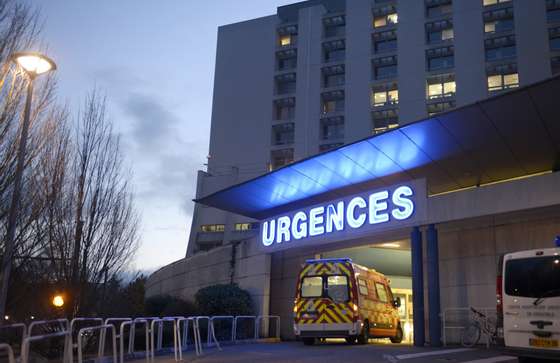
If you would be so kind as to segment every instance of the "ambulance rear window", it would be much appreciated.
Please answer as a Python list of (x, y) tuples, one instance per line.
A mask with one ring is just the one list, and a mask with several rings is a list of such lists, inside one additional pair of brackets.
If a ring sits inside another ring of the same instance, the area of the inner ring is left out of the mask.
[(301, 284), (301, 297), (321, 297), (323, 288), (323, 280), (321, 276), (313, 276), (311, 277), (304, 277)]
[(384, 284), (376, 283), (376, 289), (378, 297), (381, 302), (388, 302), (387, 295)]
[(328, 295), (333, 301), (338, 302), (345, 302), (349, 300), (349, 296), (348, 279), (346, 275), (332, 275), (327, 277), (327, 289)]

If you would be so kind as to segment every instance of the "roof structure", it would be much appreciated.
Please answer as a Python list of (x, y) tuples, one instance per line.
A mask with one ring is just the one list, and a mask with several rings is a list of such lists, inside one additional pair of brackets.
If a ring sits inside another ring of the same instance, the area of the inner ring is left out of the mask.
[(346, 196), (353, 193), (379, 188), (415, 179), (426, 178), (429, 195), (560, 169), (560, 77), (553, 78), (531, 85), (397, 128), (293, 163), (258, 177), (200, 198), (196, 202), (256, 219), (264, 219), (290, 210), (294, 210), (313, 204)]

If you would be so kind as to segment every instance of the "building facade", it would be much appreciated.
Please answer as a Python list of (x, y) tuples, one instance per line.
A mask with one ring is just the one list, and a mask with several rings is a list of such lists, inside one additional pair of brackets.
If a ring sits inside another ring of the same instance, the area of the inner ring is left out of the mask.
[[(197, 200), (246, 182), (255, 185), (254, 178), (273, 173), (297, 162), (376, 135), (382, 137), (419, 120), (442, 119), (456, 108), (460, 119), (471, 107), (501, 93), (509, 103), (517, 99), (507, 93), (546, 80), (560, 72), (560, 0), (311, 0), (278, 8), (277, 14), (219, 28), (210, 144), (207, 171), (198, 171)], [(430, 225), (439, 227), (439, 268), (447, 271), (438, 278), (442, 308), (493, 305), (497, 256), (515, 249), (547, 246), (559, 232), (560, 202), (553, 183), (559, 183), (556, 164), (546, 161), (535, 167), (524, 166), (524, 170), (488, 180), (493, 183), (516, 177), (532, 177), (485, 186), (480, 173), (477, 181), (458, 182), (452, 187), (433, 187), (438, 177), (399, 165), (412, 180), (427, 178), (426, 217), (415, 225), (424, 234)], [(377, 256), (392, 255), (393, 261), (410, 260), (413, 241), (409, 225), (363, 237), (345, 236), (332, 241), (270, 252), (262, 249), (259, 213), (236, 213), (236, 208), (220, 208), (218, 203), (196, 203), (186, 257), (152, 274), (148, 286), (148, 295), (168, 293), (190, 298), (201, 287), (220, 282), (236, 282), (251, 291), (260, 314), (281, 314), (283, 335), (290, 337), (289, 319), (298, 266), (308, 257), (341, 257), (340, 253), (359, 259), (372, 249), (370, 265), (383, 264)], [(412, 303), (414, 276), (411, 265), (384, 268), (410, 304), (406, 317), (412, 321), (412, 306), (420, 306), (419, 300)], [(517, 194), (540, 187), (540, 194), (512, 201)], [(555, 157), (560, 147), (554, 145), (540, 154)], [(246, 195), (247, 203), (265, 189), (265, 185)], [(508, 139), (506, 148), (516, 149), (522, 141)], [(475, 117), (494, 119), (489, 109)], [(539, 121), (532, 113), (519, 123)], [(385, 175), (385, 180), (404, 181), (393, 177), (397, 172)], [(426, 290), (426, 307), (429, 293), (427, 282), (419, 287)], [(483, 145), (474, 145), (473, 152), (484, 149)], [(444, 172), (454, 175), (452, 164)]]

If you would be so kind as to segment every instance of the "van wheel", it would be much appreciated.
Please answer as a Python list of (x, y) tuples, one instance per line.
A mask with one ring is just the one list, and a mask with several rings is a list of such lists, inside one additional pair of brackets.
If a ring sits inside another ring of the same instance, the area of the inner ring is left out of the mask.
[(369, 323), (367, 320), (364, 324), (361, 334), (357, 337), (358, 344), (367, 344), (369, 340)]
[(390, 338), (390, 341), (393, 343), (397, 344), (402, 342), (403, 338), (403, 333), (402, 329), (400, 325), (398, 325), (397, 329), (396, 334), (395, 336)]
[(315, 338), (302, 338), (302, 340), (304, 344), (305, 345), (309, 346), (314, 344), (315, 342)]

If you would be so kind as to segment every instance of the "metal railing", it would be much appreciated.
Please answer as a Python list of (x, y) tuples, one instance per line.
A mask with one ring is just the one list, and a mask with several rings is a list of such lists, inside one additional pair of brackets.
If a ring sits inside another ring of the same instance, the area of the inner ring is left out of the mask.
[[(255, 339), (256, 333), (256, 322), (257, 318), (256, 316), (240, 315), (241, 316), (236, 316), (234, 319), (234, 329), (233, 327), (234, 333), (234, 342), (236, 343), (241, 340), (248, 341), (246, 340), (251, 340)], [(253, 338), (239, 339), (238, 338), (238, 333), (239, 321), (242, 320), (252, 320)]]
[[(20, 358), (22, 363), (28, 363), (29, 357), (30, 344), (37, 341), (59, 337), (64, 337), (63, 362), (71, 363), (69, 350), (71, 349), (70, 344), (70, 332), (67, 330), (64, 331), (41, 335), (31, 336), (27, 336), (23, 341)], [(31, 332), (31, 326), (29, 330)]]
[(53, 320), (48, 320), (34, 321), (29, 325), (27, 334), (29, 337), (34, 335), (33, 334), (33, 328), (40, 326), (59, 324), (62, 331), (68, 331), (69, 329), (69, 323), (68, 319), (55, 319)]
[[(269, 332), (270, 326), (270, 322), (274, 320), (275, 322), (275, 332), (274, 336), (276, 339), (280, 339), (280, 331), (281, 327), (280, 322), (280, 316), (274, 315), (260, 315), (256, 317), (255, 326), (255, 339), (259, 339), (262, 331)], [(261, 323), (264, 325), (261, 331)], [(268, 324), (264, 323), (267, 322)]]
[[(27, 327), (25, 324), (21, 323), (14, 323), (16, 324), (4, 325), (0, 325), (0, 330), (7, 330), (12, 329), (17, 330), (21, 329), (22, 330), (20, 342), (20, 348), (23, 344), (23, 340), (27, 337)], [(13, 348), (10, 345), (10, 350)], [(13, 354), (13, 350), (12, 350), (12, 354)]]
[[(275, 322), (274, 338), (280, 338), (280, 316), (266, 315), (253, 316), (246, 315), (242, 316), (203, 316), (185, 317), (175, 316), (171, 317), (113, 318), (108, 319), (79, 317), (71, 320), (63, 319), (34, 321), (28, 326), (22, 323), (3, 326), (0, 329), (17, 329), (22, 331), (21, 354), (20, 363), (29, 363), (30, 344), (37, 341), (59, 337), (64, 337), (63, 363), (72, 363), (74, 359), (74, 348), (77, 349), (78, 363), (83, 363), (86, 338), (98, 333), (97, 359), (104, 357), (107, 330), (111, 330), (111, 338), (112, 348), (111, 353), (114, 363), (124, 363), (126, 352), (134, 357), (135, 349), (135, 338), (138, 324), (145, 333), (145, 351), (146, 363), (154, 362), (156, 351), (164, 349), (163, 344), (164, 324), (168, 323), (172, 325), (173, 339), (173, 349), (175, 361), (183, 360), (183, 351), (188, 348), (189, 338), (189, 331), (192, 331), (192, 339), (196, 356), (203, 355), (203, 345), (210, 347), (214, 346), (221, 350), (221, 342), (235, 343), (245, 341), (254, 341), (262, 337), (270, 337), (271, 321)], [(34, 335), (39, 327), (49, 325), (61, 330), (46, 334)], [(9, 363), (15, 363), (14, 351), (9, 344), (0, 344), (0, 349), (8, 352)], [(205, 322), (207, 327), (205, 339), (201, 338), (201, 327)], [(78, 330), (78, 324), (83, 322), (91, 324)], [(128, 347), (125, 348), (126, 329), (128, 329)], [(230, 325), (224, 325), (220, 327), (219, 322), (225, 322)], [(73, 339), (77, 329), (76, 340)], [(221, 340), (218, 340), (217, 331)]]
[(0, 351), (6, 351), (8, 355), (8, 363), (16, 363), (15, 360), (14, 353), (10, 345), (5, 343), (0, 343)]
[[(442, 337), (443, 345), (446, 346), (451, 341), (455, 343), (460, 343), (460, 337), (461, 331), (468, 327), (471, 322), (470, 307), (461, 307), (459, 308), (452, 308), (444, 309), (442, 316)], [(496, 307), (487, 307), (485, 308), (475, 308), (478, 310), (491, 317), (496, 315)], [(490, 342), (489, 337), (487, 337), (486, 345), (489, 346)], [(450, 332), (452, 333), (450, 338)], [(452, 332), (458, 332), (455, 334)]]
[[(115, 326), (111, 324), (111, 325), (106, 324), (101, 326), (89, 327), (83, 328), (79, 330), (77, 339), (78, 345), (78, 363), (83, 363), (83, 359), (82, 338), (85, 332), (94, 332), (99, 329), (100, 338), (101, 336), (105, 337), (107, 329), (110, 329), (112, 334), (113, 356), (113, 363), (118, 363), (117, 352), (117, 337), (116, 330)], [(99, 346), (104, 345), (104, 341), (100, 340), (99, 342)], [(22, 363), (26, 363), (25, 361)]]

